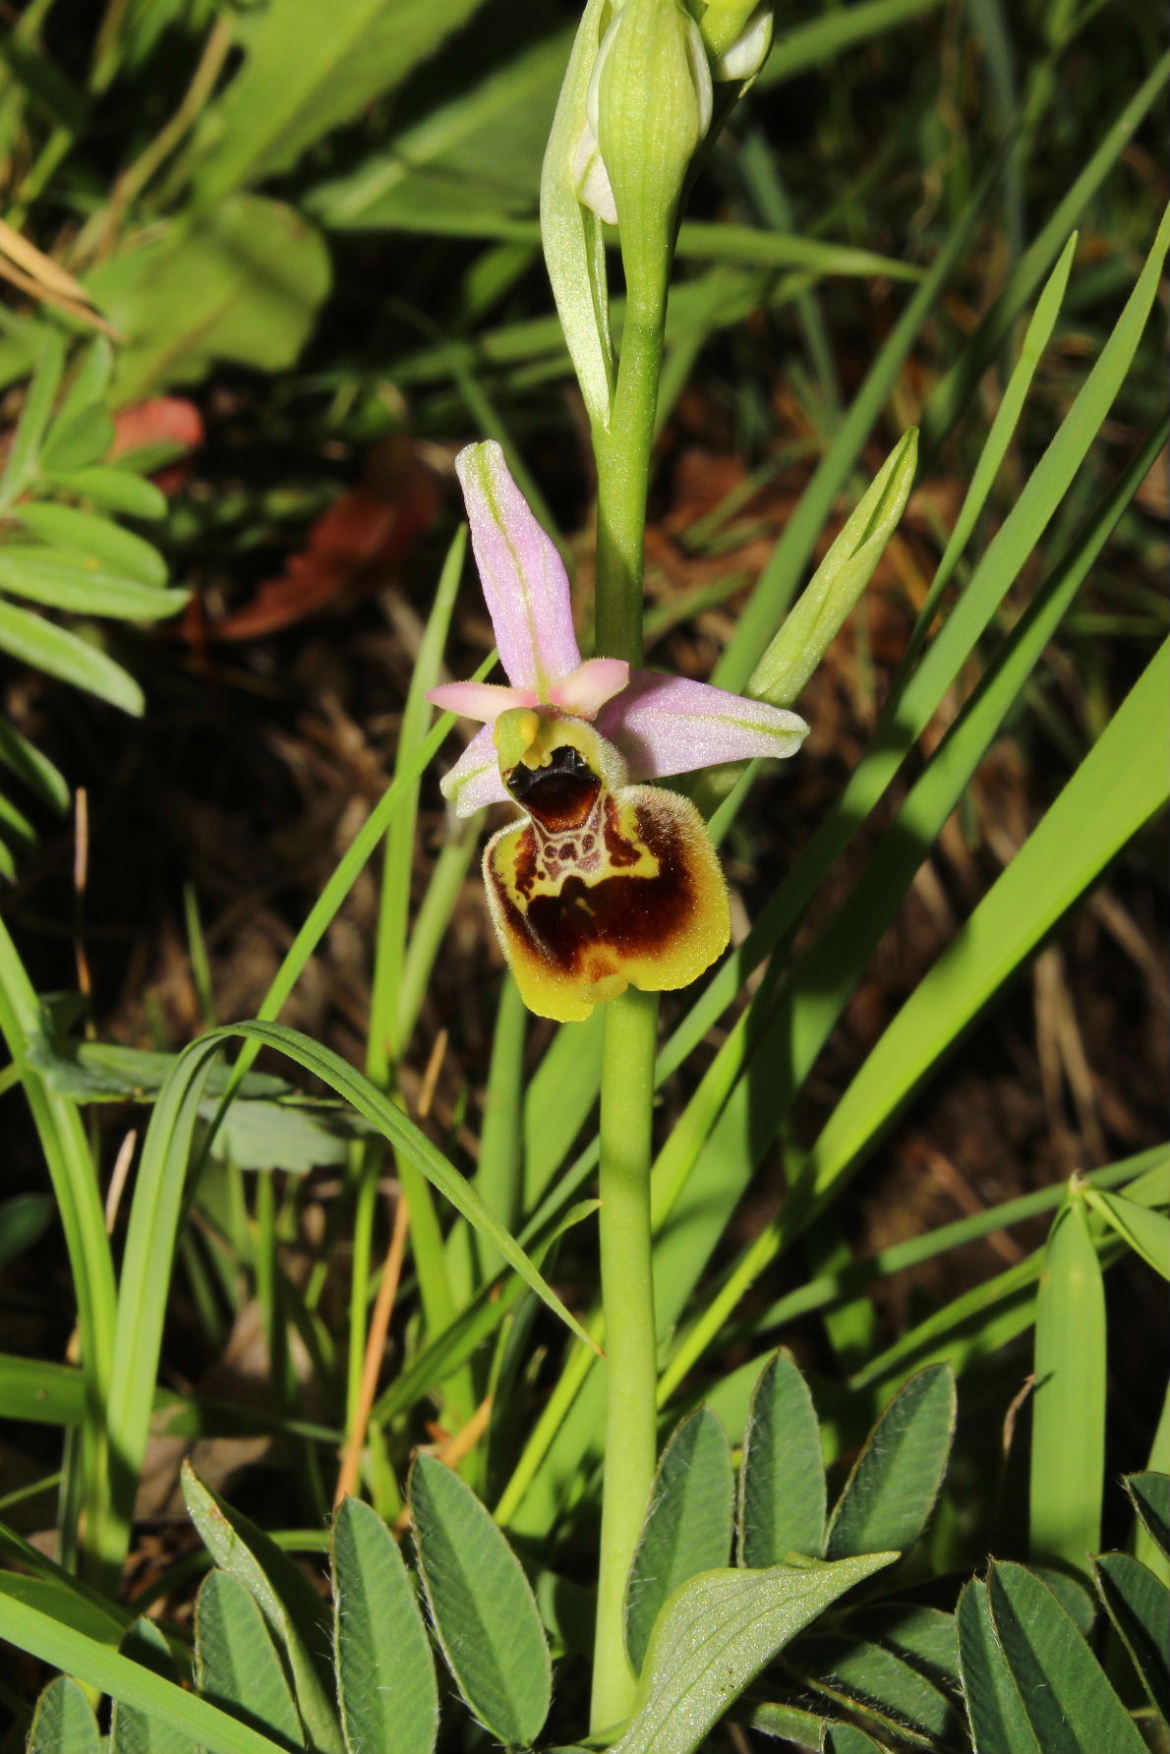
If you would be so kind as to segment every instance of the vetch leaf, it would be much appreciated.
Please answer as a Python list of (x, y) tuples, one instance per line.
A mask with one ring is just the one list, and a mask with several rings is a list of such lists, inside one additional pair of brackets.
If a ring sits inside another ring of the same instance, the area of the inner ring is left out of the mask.
[(114, 441), (116, 432), (114, 419), (104, 402), (94, 402), (73, 408), (71, 394), (53, 421), (38, 461), (38, 474), (42, 480), (54, 479), (64, 470), (81, 469), (98, 464), (107, 456)]
[(890, 1605), (865, 1611), (865, 1630), (874, 1641), (898, 1653), (942, 1688), (958, 1694), (961, 1690), (958, 1662), (957, 1626), (953, 1615), (930, 1607)]
[(738, 1505), (738, 1555), (740, 1564), (755, 1570), (778, 1564), (791, 1552), (821, 1558), (825, 1553), (826, 1487), (820, 1430), (807, 1383), (791, 1355), (781, 1350), (766, 1367), (753, 1393), (745, 1432)]
[(44, 542), (73, 551), (78, 561), (92, 570), (105, 570), (148, 585), (164, 585), (167, 577), (166, 564), (161, 554), (146, 541), (103, 517), (60, 504), (36, 502), (16, 508), (16, 513), (24, 527)]
[(59, 1676), (48, 1684), (40, 1694), (24, 1754), (101, 1754), (102, 1742), (93, 1710), (81, 1685), (69, 1676)]
[(57, 767), (7, 721), (0, 717), (0, 763), (9, 768), (47, 806), (59, 814), (69, 809), (70, 791), (67, 783)]
[(729, 1443), (718, 1418), (704, 1407), (680, 1421), (663, 1453), (627, 1586), (626, 1613), (626, 1641), (633, 1669), (640, 1672), (658, 1613), (676, 1588), (695, 1574), (727, 1566), (730, 1555), (735, 1486)]
[(828, 1724), (823, 1745), (824, 1754), (882, 1754), (882, 1748), (870, 1736), (857, 1726), (850, 1724)]
[(392, 1533), (373, 1509), (356, 1498), (348, 1498), (339, 1510), (333, 1527), (334, 1647), (342, 1728), (349, 1754), (393, 1748), (395, 1754), (431, 1754), (437, 1737), (439, 1717), (437, 1685), (429, 1640), (412, 1579)]
[(1049, 1588), (1082, 1635), (1087, 1638), (1091, 1635), (1098, 1616), (1098, 1602), (1088, 1582), (1065, 1571), (1041, 1565), (1030, 1565), (1029, 1570)]
[(200, 1695), (232, 1716), (293, 1749), (301, 1748), (305, 1737), (286, 1673), (261, 1609), (249, 1589), (228, 1572), (216, 1568), (204, 1579), (197, 1596), (195, 1615), (195, 1667)]
[(145, 704), (141, 688), (128, 673), (104, 653), (72, 632), (28, 611), (0, 599), (0, 648), (21, 662), (94, 695), (135, 716), (141, 715)]
[(956, 1617), (959, 1633), (960, 1668), (976, 1754), (1042, 1754), (999, 1640), (992, 1617), (985, 1582), (972, 1579), (961, 1592)]
[(262, 1530), (203, 1485), (188, 1463), (183, 1464), (182, 1484), (188, 1510), (215, 1561), (250, 1591), (288, 1658), (300, 1711), (308, 1735), (321, 1754), (342, 1754), (342, 1740), (331, 1703), (332, 1677), (326, 1656), (329, 1644), (328, 1611), (307, 1578)]
[(1144, 1563), (1125, 1553), (1105, 1553), (1095, 1563), (1097, 1590), (1127, 1649), (1153, 1706), (1166, 1723), (1170, 1720), (1170, 1590)]
[(782, 1565), (759, 1571), (732, 1569), (713, 1571), (692, 1578), (672, 1595), (656, 1624), (637, 1692), (632, 1720), (614, 1754), (691, 1754), (746, 1686), (781, 1649), (841, 1595), (897, 1558), (895, 1553), (877, 1553), (829, 1563), (813, 1560), (802, 1566)]
[(1145, 1743), (1090, 1648), (1052, 1592), (1023, 1565), (996, 1562), (989, 1570), (988, 1595), (994, 1627), (1035, 1737), (1042, 1749), (1060, 1749), (1062, 1754), (1145, 1754)]
[(866, 1441), (836, 1505), (828, 1530), (827, 1553), (830, 1559), (883, 1547), (908, 1548), (921, 1534), (941, 1486), (953, 1437), (956, 1408), (954, 1378), (949, 1366), (935, 1364), (913, 1376), (888, 1405)]
[(110, 465), (96, 464), (88, 467), (54, 471), (52, 481), (55, 488), (89, 500), (104, 510), (143, 519), (162, 519), (167, 513), (167, 498), (153, 482), (127, 469)]
[(0, 506), (9, 506), (20, 496), (35, 472), (42, 443), (61, 381), (64, 365), (64, 342), (58, 334), (49, 330), (42, 341), (36, 367), (32, 377), (0, 481)]
[(12, 544), (0, 549), (0, 587), (52, 608), (81, 614), (149, 622), (178, 612), (188, 601), (189, 591), (169, 590), (100, 569), (84, 555), (63, 550)]
[(216, 359), (274, 372), (295, 362), (331, 283), (326, 245), (314, 228), (289, 206), (259, 197), (241, 195), (221, 202), (193, 227), (152, 228), (147, 237), (133, 239), (89, 276), (92, 293), (129, 341), (118, 357), (115, 397), (119, 405), (137, 401), (166, 384), (198, 380)]
[(1087, 1575), (1090, 1557), (1099, 1548), (1105, 1459), (1106, 1379), (1106, 1317), (1102, 1268), (1078, 1185), (1073, 1182), (1067, 1202), (1056, 1216), (1048, 1240), (1036, 1302), (1030, 1491), (1029, 1554), (1034, 1560), (1052, 1562)]
[(115, 358), (109, 339), (99, 336), (84, 351), (47, 431), (38, 461), (41, 476), (54, 476), (59, 472), (99, 463), (109, 453), (115, 434), (113, 417), (105, 404)]
[(789, 1741), (799, 1748), (812, 1750), (814, 1754), (822, 1754), (828, 1726), (824, 1715), (783, 1702), (755, 1698), (749, 1693), (732, 1714), (733, 1720), (768, 1736)]
[[(180, 1735), (165, 1721), (133, 1704), (116, 1699), (111, 1712), (109, 1754), (199, 1754), (196, 1743)], [(130, 1628), (122, 1645), (122, 1653), (141, 1663), (154, 1673), (172, 1681), (176, 1679), (174, 1664), (164, 1636), (150, 1620), (140, 1619)]]
[(1151, 1536), (1164, 1553), (1170, 1556), (1170, 1475), (1154, 1471), (1143, 1471), (1125, 1477), (1125, 1485), (1137, 1513)]
[(959, 1722), (954, 1703), (944, 1691), (899, 1653), (874, 1642), (852, 1637), (819, 1638), (815, 1635), (792, 1651), (789, 1660), (803, 1683), (848, 1709), (875, 1721), (876, 1733), (922, 1741), (933, 1747), (953, 1743)]
[(329, 1124), (339, 1118), (348, 1123), (349, 1118), (317, 1114), (299, 1105), (264, 1101), (235, 1100), (227, 1112), (212, 1146), (213, 1156), (229, 1159), (241, 1168), (261, 1170), (279, 1169), (290, 1174), (304, 1174), (312, 1168), (344, 1162), (354, 1130), (350, 1125)]
[(495, 1522), (467, 1485), (444, 1463), (420, 1453), (412, 1466), (409, 1493), (420, 1572), (438, 1640), (457, 1686), (474, 1715), (498, 1739), (510, 1745), (531, 1745), (544, 1723), (551, 1701), (551, 1667), (548, 1647), (534, 1597), (517, 1558)]

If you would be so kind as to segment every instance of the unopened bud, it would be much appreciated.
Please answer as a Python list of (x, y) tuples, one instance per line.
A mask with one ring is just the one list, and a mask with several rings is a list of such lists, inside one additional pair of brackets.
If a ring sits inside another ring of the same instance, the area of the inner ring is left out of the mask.
[[(736, 36), (723, 48), (717, 48), (714, 42), (724, 40), (725, 31), (713, 32), (709, 39), (705, 26), (715, 7), (709, 7), (700, 24), (700, 30), (712, 56), (713, 79), (720, 82), (746, 82), (754, 78), (766, 60), (772, 44), (774, 19), (771, 6), (764, 6), (753, 13)], [(736, 14), (743, 8), (735, 7)]]
[(707, 55), (697, 25), (678, 0), (625, 0), (602, 41), (590, 87), (589, 113), (611, 187), (622, 234), (623, 253), (648, 248), (670, 252), (678, 203), (690, 164), (709, 127), (712, 114), (712, 85)]

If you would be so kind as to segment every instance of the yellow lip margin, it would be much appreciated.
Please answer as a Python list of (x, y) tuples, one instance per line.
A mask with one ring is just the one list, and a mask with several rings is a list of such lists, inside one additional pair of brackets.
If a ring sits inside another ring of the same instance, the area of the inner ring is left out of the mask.
[[(722, 953), (730, 939), (730, 910), (725, 880), (703, 819), (690, 800), (652, 786), (624, 787), (606, 796), (606, 861), (601, 875), (565, 868), (556, 893), (523, 891), (520, 875), (533, 861), (536, 830), (529, 821), (500, 831), (486, 847), (483, 870), (493, 924), (527, 1006), (537, 1014), (559, 1021), (584, 1021), (598, 1004), (619, 996), (630, 985), (649, 992), (687, 986)], [(580, 728), (605, 747), (587, 725)]]

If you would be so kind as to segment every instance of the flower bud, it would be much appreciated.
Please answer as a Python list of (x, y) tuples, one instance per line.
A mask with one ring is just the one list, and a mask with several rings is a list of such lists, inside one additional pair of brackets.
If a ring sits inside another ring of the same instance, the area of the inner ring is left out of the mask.
[[(721, 82), (746, 82), (752, 80), (764, 64), (771, 47), (773, 35), (773, 13), (770, 6), (765, 6), (752, 13), (737, 36), (730, 40), (725, 48), (716, 47), (726, 36), (725, 30), (712, 30), (709, 36), (705, 27), (714, 7), (709, 7), (700, 24), (700, 31), (712, 57), (712, 72), (715, 80)], [(742, 13), (742, 7), (737, 6), (734, 10), (737, 15)]]
[(772, 9), (770, 5), (760, 6), (759, 0), (699, 0), (694, 9), (702, 39), (715, 65), (715, 78), (720, 79), (745, 79), (757, 72), (771, 45), (772, 29)]
[(598, 142), (616, 208), (629, 278), (631, 250), (636, 264), (650, 253), (668, 265), (678, 204), (690, 164), (712, 121), (712, 86), (707, 54), (696, 24), (678, 0), (626, 0), (605, 34), (593, 73), (589, 95), (589, 120)]

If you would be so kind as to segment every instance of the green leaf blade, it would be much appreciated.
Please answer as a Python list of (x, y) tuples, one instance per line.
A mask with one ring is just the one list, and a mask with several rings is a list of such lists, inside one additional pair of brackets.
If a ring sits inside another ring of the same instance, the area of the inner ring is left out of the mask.
[(128, 673), (104, 653), (72, 632), (28, 611), (0, 600), (0, 647), (19, 661), (108, 702), (133, 716), (141, 716), (145, 703), (141, 688)]
[(189, 226), (176, 223), (129, 240), (121, 251), (95, 269), (89, 278), (90, 292), (128, 338), (119, 354), (113, 399), (120, 405), (138, 400), (171, 383), (198, 381), (217, 359), (274, 372), (293, 364), (305, 343), (332, 280), (328, 253), (319, 232), (291, 207), (259, 196), (239, 195), (218, 204)]
[(294, 1750), (303, 1744), (303, 1729), (283, 1665), (258, 1603), (243, 1583), (226, 1571), (214, 1569), (204, 1581), (197, 1596), (195, 1621), (196, 1669), (200, 1695), (234, 1717)]
[(1139, 1256), (1143, 1259), (1164, 1279), (1170, 1279), (1170, 1216), (1141, 1205), (1123, 1195), (1102, 1190), (1095, 1190), (1088, 1195), (1088, 1201), (1108, 1222)]
[(81, 1685), (70, 1676), (59, 1676), (45, 1687), (39, 1698), (24, 1754), (101, 1754), (101, 1739), (93, 1710)]
[(307, 1578), (261, 1529), (206, 1488), (185, 1462), (181, 1482), (190, 1515), (216, 1563), (251, 1593), (289, 1662), (301, 1716), (312, 1743), (324, 1754), (344, 1754), (341, 1735), (331, 1702), (333, 1676), (325, 1655), (329, 1647), (329, 1626), (325, 1606)]
[(83, 1633), (62, 1624), (54, 1615), (13, 1598), (6, 1589), (0, 1589), (0, 1637), (51, 1665), (79, 1677), (82, 1681), (169, 1723), (177, 1735), (197, 1740), (211, 1754), (288, 1754), (267, 1737), (225, 1715), (210, 1704)]
[(515, 1554), (485, 1508), (448, 1466), (422, 1453), (412, 1467), (409, 1491), (420, 1571), (437, 1636), (454, 1679), (471, 1711), (497, 1737), (508, 1745), (531, 1745), (545, 1721), (551, 1701), (551, 1666), (548, 1647), (534, 1597)]
[(791, 1551), (820, 1559), (825, 1552), (826, 1485), (819, 1425), (807, 1383), (791, 1355), (781, 1351), (767, 1366), (754, 1391), (748, 1415), (739, 1488), (738, 1533), (740, 1563), (753, 1570), (780, 1564)]
[(891, 1401), (867, 1439), (834, 1510), (829, 1528), (826, 1551), (830, 1559), (883, 1547), (906, 1550), (922, 1532), (942, 1484), (955, 1426), (956, 1398), (953, 1372), (945, 1365), (931, 1365), (910, 1379)]
[(638, 1689), (633, 1718), (614, 1754), (691, 1754), (752, 1679), (793, 1638), (845, 1592), (893, 1561), (896, 1555), (882, 1552), (829, 1563), (813, 1561), (804, 1567), (779, 1566), (756, 1572), (739, 1569), (708, 1572), (690, 1580), (675, 1592), (657, 1621)]
[(56, 503), (34, 502), (17, 509), (22, 525), (41, 541), (73, 552), (88, 570), (103, 570), (135, 580), (145, 585), (160, 586), (166, 583), (167, 569), (163, 557), (152, 545), (104, 517)]
[(475, 10), (478, 0), (400, 0), (390, 9), (380, 0), (335, 0), (325, 14), (314, 0), (277, 0), (240, 31), (248, 49), (244, 64), (222, 99), (207, 112), (207, 148), (196, 179), (201, 203), (213, 204), (244, 185), (290, 168), (307, 148), (337, 124), (352, 119), (374, 98), (391, 90)]
[[(125, 1701), (115, 1700), (111, 1714), (109, 1754), (200, 1754), (197, 1744), (189, 1738), (178, 1735), (170, 1725), (155, 1715)], [(140, 1662), (154, 1673), (173, 1682), (176, 1678), (174, 1664), (165, 1638), (153, 1622), (141, 1618), (129, 1630), (122, 1646), (123, 1653)]]
[(1106, 1553), (1096, 1560), (1096, 1584), (1103, 1604), (1126, 1647), (1153, 1707), (1166, 1723), (1170, 1724), (1170, 1589), (1141, 1561), (1123, 1553)]
[(657, 1616), (672, 1592), (697, 1573), (726, 1567), (730, 1556), (734, 1510), (734, 1477), (729, 1444), (718, 1418), (703, 1407), (680, 1422), (665, 1449), (656, 1476), (651, 1501), (629, 1577), (626, 1607), (626, 1641), (634, 1671), (640, 1673)]
[(1067, 1754), (1144, 1754), (1145, 1743), (1093, 1653), (1053, 1593), (1025, 1567), (1009, 1562), (992, 1565), (988, 1582), (989, 1601), (996, 1631), (1036, 1740), (1043, 1749), (1058, 1749)]
[(333, 1528), (334, 1646), (342, 1727), (348, 1754), (393, 1747), (397, 1754), (433, 1754), (439, 1723), (438, 1693), (431, 1648), (413, 1584), (394, 1537), (376, 1512), (359, 1500), (350, 1497), (339, 1510)]
[(97, 568), (81, 553), (12, 545), (0, 550), (0, 587), (46, 606), (73, 613), (138, 621), (153, 621), (173, 614), (185, 607), (190, 595), (185, 589), (170, 590)]
[(992, 1619), (986, 1583), (974, 1579), (962, 1590), (957, 1610), (960, 1668), (976, 1754), (1042, 1754)]
[(1151, 1470), (1128, 1475), (1125, 1480), (1126, 1489), (1143, 1524), (1163, 1554), (1170, 1556), (1170, 1475)]

